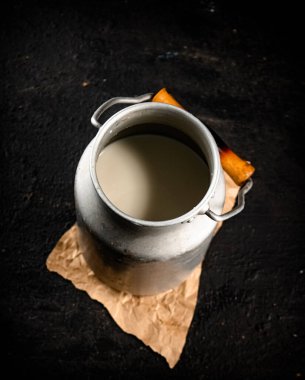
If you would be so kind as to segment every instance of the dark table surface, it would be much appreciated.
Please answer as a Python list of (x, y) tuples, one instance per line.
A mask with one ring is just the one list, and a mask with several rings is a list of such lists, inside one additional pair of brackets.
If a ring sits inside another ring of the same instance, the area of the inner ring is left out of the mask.
[[(12, 2), (2, 14), (1, 41), (2, 48), (1, 103), (1, 262), (1, 344), (6, 354), (2, 358), (12, 373), (107, 378), (186, 377), (208, 379), (242, 379), (305, 378), (304, 320), (305, 240), (303, 143), (304, 139), (304, 88), (302, 28), (301, 12), (293, 2), (267, 9), (261, 2), (239, 5), (223, 1), (177, 2), (89, 1), (78, 4), (47, 5), (46, 1), (27, 6), (20, 2)], [(221, 135), (236, 152), (253, 162), (257, 169), (244, 213), (226, 223), (209, 248), (201, 278), (198, 303), (182, 356), (176, 367), (171, 371), (162, 357), (154, 353), (136, 338), (121, 331), (103, 307), (56, 274), (48, 272), (45, 264), (47, 256), (59, 238), (75, 221), (73, 179), (79, 158), (96, 131), (90, 124), (91, 113), (104, 101), (115, 96), (131, 96), (157, 90), (165, 85), (191, 112), (201, 117)]]

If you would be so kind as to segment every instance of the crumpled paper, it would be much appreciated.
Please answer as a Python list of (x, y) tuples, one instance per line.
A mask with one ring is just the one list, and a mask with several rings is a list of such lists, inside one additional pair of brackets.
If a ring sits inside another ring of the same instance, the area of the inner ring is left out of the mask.
[[(91, 298), (103, 304), (123, 331), (134, 335), (141, 340), (154, 351), (162, 355), (166, 359), (171, 369), (175, 366), (179, 359), (186, 341), (187, 335), (193, 316), (197, 300), (201, 266), (196, 267), (187, 280), (174, 289), (154, 296), (136, 296), (112, 289), (97, 278), (86, 262), (79, 248), (77, 237), (77, 225), (75, 224), (62, 236), (48, 257), (46, 265), (49, 271), (56, 272), (66, 279), (70, 280), (76, 288), (86, 291)], [(229, 211), (234, 205), (239, 188), (225, 172), (226, 186), (226, 198), (223, 212)], [(214, 233), (221, 227), (219, 223)]]

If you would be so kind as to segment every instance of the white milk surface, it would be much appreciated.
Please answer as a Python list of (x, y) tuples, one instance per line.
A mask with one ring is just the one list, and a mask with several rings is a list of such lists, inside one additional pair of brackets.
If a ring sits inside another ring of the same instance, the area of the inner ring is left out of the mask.
[(144, 134), (123, 138), (112, 143), (105, 147), (98, 157), (96, 168), (97, 177), (101, 187), (106, 196), (118, 209), (131, 216), (142, 220), (159, 221), (175, 218), (184, 214), (189, 211), (198, 204), (205, 194), (209, 186), (210, 175), (207, 165), (193, 150), (184, 144), (174, 139), (159, 135), (150, 135)]

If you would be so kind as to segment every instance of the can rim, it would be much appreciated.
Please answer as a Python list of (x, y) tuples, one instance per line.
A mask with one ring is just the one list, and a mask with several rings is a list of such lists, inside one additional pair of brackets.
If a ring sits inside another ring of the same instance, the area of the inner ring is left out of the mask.
[[(189, 222), (199, 214), (205, 214), (209, 207), (209, 201), (214, 195), (219, 178), (221, 165), (218, 148), (214, 139), (207, 127), (197, 118), (185, 110), (167, 104), (147, 102), (129, 106), (117, 112), (104, 123), (95, 137), (90, 159), (90, 175), (96, 191), (103, 202), (116, 214), (135, 225), (151, 227), (165, 227), (187, 222)], [(197, 128), (204, 137), (207, 143), (209, 159), (210, 181), (210, 185), (207, 191), (199, 203), (189, 211), (175, 218), (161, 221), (153, 221), (135, 218), (125, 213), (118, 208), (111, 202), (103, 191), (99, 183), (96, 172), (96, 164), (97, 158), (100, 152), (100, 146), (102, 141), (109, 132), (111, 128), (134, 112), (143, 112), (154, 109), (160, 111), (165, 111), (178, 116), (186, 118), (192, 122), (193, 128)]]

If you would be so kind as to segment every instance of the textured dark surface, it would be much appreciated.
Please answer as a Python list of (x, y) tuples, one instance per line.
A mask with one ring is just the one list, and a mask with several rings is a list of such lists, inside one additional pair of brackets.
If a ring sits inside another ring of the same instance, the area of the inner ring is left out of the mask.
[[(305, 378), (304, 313), (305, 264), (304, 167), (302, 161), (302, 142), (304, 138), (304, 86), (300, 12), (291, 2), (287, 8), (278, 4), (269, 11), (260, 3), (230, 6), (214, 1), (171, 5), (150, 1), (143, 3), (111, 1), (79, 5), (35, 5), (28, 8), (20, 3), (13, 4), (2, 13), (1, 134), (1, 307), (2, 347), (5, 351), (4, 362), (14, 373), (106, 378), (183, 377), (209, 379), (246, 379)], [(163, 359), (134, 337), (121, 332), (103, 307), (56, 274), (48, 272), (45, 265), (47, 256), (63, 232), (74, 223), (73, 184), (74, 174), (80, 155), (96, 131), (88, 122), (95, 108), (110, 97), (122, 95), (130, 96), (156, 90), (165, 85), (192, 112), (200, 116), (221, 135), (235, 151), (253, 161), (257, 169), (254, 188), (247, 198), (247, 206), (243, 213), (225, 224), (209, 250), (202, 275), (198, 303), (181, 360), (172, 371)], [(286, 22), (293, 21), (288, 29)]]

